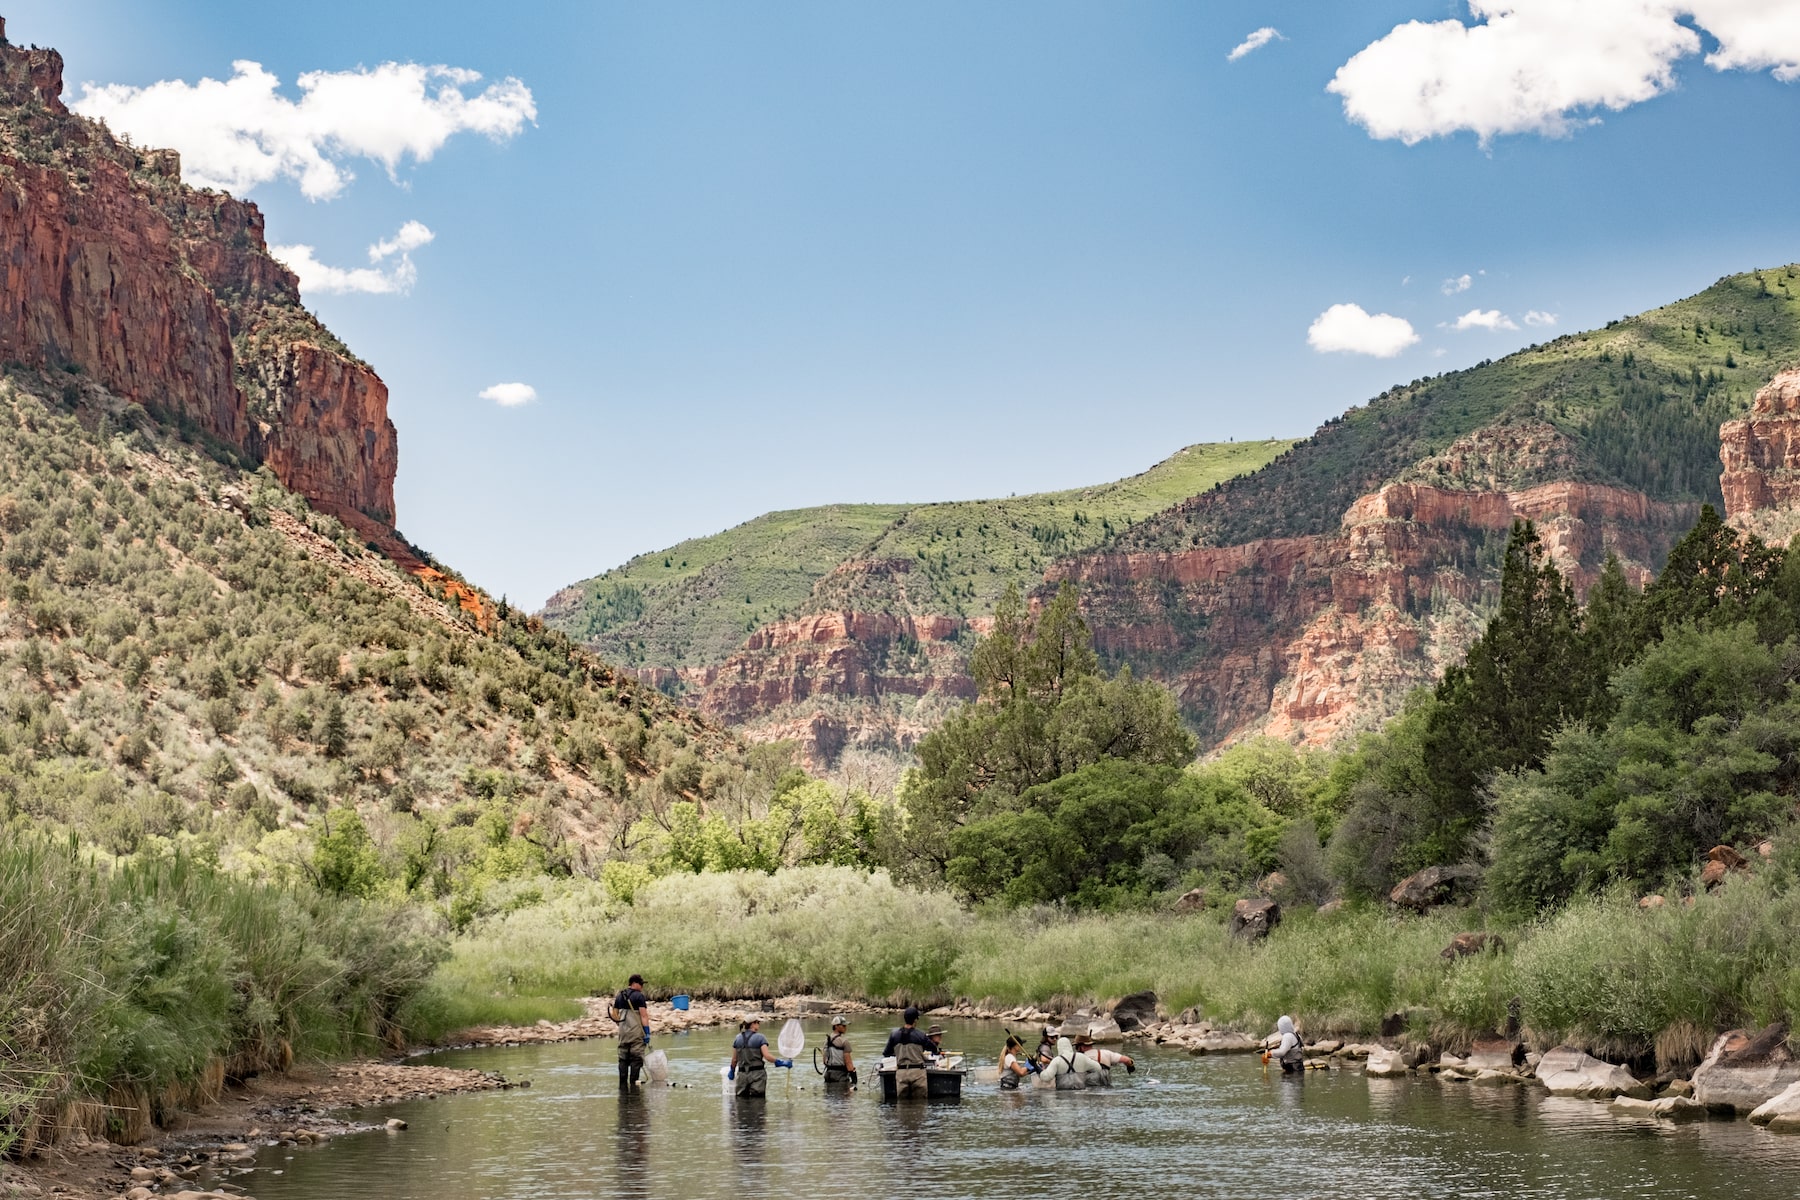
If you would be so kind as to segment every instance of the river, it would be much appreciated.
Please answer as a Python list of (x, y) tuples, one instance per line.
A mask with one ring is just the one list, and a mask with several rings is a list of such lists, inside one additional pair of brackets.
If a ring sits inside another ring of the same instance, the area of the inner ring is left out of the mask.
[[(656, 1040), (669, 1055), (671, 1084), (621, 1100), (612, 1041), (440, 1053), (432, 1062), (492, 1070), (533, 1081), (530, 1089), (462, 1095), (365, 1111), (369, 1119), (404, 1118), (410, 1129), (341, 1137), (319, 1147), (266, 1147), (242, 1183), (261, 1200), (463, 1200), (688, 1197), (1039, 1197), (1063, 1191), (1087, 1200), (1204, 1197), (1262, 1200), (1310, 1198), (1500, 1198), (1730, 1197), (1734, 1200), (1788, 1200), (1800, 1192), (1800, 1136), (1772, 1134), (1740, 1120), (1671, 1124), (1611, 1117), (1604, 1103), (1549, 1097), (1536, 1088), (1475, 1088), (1426, 1080), (1368, 1080), (1356, 1072), (1310, 1072), (1303, 1081), (1266, 1078), (1255, 1056), (1194, 1057), (1131, 1047), (1141, 1069), (1107, 1091), (1007, 1093), (971, 1082), (958, 1104), (883, 1105), (868, 1078), (887, 1028), (865, 1019), (851, 1029), (866, 1087), (852, 1096), (824, 1092), (809, 1063), (826, 1030), (810, 1021), (803, 1060), (791, 1073), (773, 1069), (766, 1103), (740, 1106), (726, 1095), (718, 1071), (728, 1055), (730, 1031), (708, 1029)], [(998, 1025), (952, 1024), (945, 1044), (990, 1064), (1002, 1038)]]

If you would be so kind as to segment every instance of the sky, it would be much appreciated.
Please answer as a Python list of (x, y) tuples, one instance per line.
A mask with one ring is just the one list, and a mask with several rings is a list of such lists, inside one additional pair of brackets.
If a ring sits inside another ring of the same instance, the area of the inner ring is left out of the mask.
[(1192, 442), (1296, 435), (1387, 388), (1689, 295), (1727, 273), (1800, 260), (1800, 0), (1149, 0), (621, 4), (309, 3), (10, 0), (8, 36), (64, 52), (68, 102), (147, 143), (178, 146), (189, 183), (225, 186), (264, 208), (270, 242), (301, 275), (304, 301), (386, 380), (400, 440), (397, 517), (404, 533), (484, 587), (534, 609), (558, 586), (770, 510), (837, 502), (976, 498), (1097, 483), (1134, 473)]

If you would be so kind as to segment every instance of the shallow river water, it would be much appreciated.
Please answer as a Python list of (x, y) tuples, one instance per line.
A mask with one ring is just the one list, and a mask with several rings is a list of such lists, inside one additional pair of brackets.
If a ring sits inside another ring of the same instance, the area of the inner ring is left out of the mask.
[[(1109, 1091), (1001, 1093), (994, 1085), (967, 1084), (961, 1103), (885, 1105), (867, 1080), (887, 1027), (862, 1021), (851, 1031), (866, 1086), (852, 1096), (823, 1092), (809, 1062), (826, 1030), (809, 1022), (804, 1060), (791, 1072), (772, 1069), (767, 1102), (740, 1106), (726, 1094), (718, 1072), (728, 1055), (730, 1031), (706, 1030), (656, 1039), (671, 1059), (671, 1084), (621, 1099), (612, 1041), (442, 1053), (430, 1061), (531, 1079), (532, 1088), (396, 1105), (362, 1113), (369, 1118), (403, 1117), (408, 1131), (342, 1137), (320, 1147), (265, 1148), (245, 1183), (260, 1200), (466, 1200), (609, 1197), (1039, 1197), (1061, 1193), (1087, 1200), (1210, 1198), (1540, 1197), (1601, 1200), (1619, 1197), (1729, 1197), (1740, 1200), (1800, 1197), (1800, 1136), (1772, 1134), (1739, 1120), (1676, 1125), (1616, 1118), (1600, 1103), (1548, 1097), (1535, 1088), (1478, 1089), (1426, 1080), (1368, 1080), (1356, 1072), (1311, 1072), (1302, 1082), (1265, 1077), (1256, 1056), (1192, 1057), (1130, 1047), (1141, 1068)], [(1002, 1038), (998, 1025), (952, 1024), (945, 1044), (991, 1065)]]

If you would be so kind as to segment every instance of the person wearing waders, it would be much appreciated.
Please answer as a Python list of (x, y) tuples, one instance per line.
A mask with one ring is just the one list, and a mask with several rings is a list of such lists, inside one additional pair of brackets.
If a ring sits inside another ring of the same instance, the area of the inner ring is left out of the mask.
[(857, 1086), (858, 1078), (846, 1033), (848, 1020), (841, 1014), (832, 1016), (830, 1036), (826, 1039), (824, 1053), (825, 1066), (824, 1081), (828, 1086), (848, 1084), (852, 1087)]
[(1056, 1041), (1057, 1029), (1053, 1026), (1046, 1026), (1043, 1031), (1040, 1042), (1033, 1054), (1033, 1060), (1040, 1070), (1049, 1066), (1051, 1062), (1056, 1056)]
[(1265, 1044), (1274, 1043), (1272, 1055), (1279, 1063), (1283, 1075), (1304, 1075), (1304, 1047), (1291, 1016), (1284, 1015), (1279, 1018), (1276, 1033), (1265, 1039)]
[(926, 1098), (928, 1094), (928, 1080), (926, 1068), (926, 1055), (934, 1050), (931, 1040), (915, 1027), (920, 1013), (917, 1008), (909, 1007), (903, 1014), (903, 1026), (892, 1031), (883, 1055), (894, 1057), (896, 1069), (896, 1099)]
[(761, 1016), (757, 1015), (748, 1019), (743, 1030), (732, 1042), (732, 1056), (728, 1076), (734, 1083), (734, 1094), (741, 1098), (762, 1098), (766, 1096), (767, 1084), (767, 1068), (769, 1064), (789, 1068), (793, 1065), (791, 1061), (777, 1057), (760, 1031)]
[(619, 1042), (618, 1061), (621, 1090), (631, 1090), (638, 1086), (651, 1036), (647, 1018), (648, 1000), (644, 992), (643, 976), (634, 973), (629, 978), (627, 987), (616, 996), (609, 1009), (609, 1016), (617, 1022)]

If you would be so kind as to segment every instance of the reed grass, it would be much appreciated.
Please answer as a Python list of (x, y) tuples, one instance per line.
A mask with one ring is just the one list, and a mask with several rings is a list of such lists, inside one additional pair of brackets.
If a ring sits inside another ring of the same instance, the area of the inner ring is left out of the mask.
[(1642, 911), (1624, 894), (1585, 899), (1527, 925), (1495, 926), (1508, 948), (1454, 960), (1442, 954), (1456, 933), (1484, 928), (1480, 911), (1457, 909), (1416, 916), (1372, 908), (1292, 915), (1265, 943), (1235, 942), (1216, 916), (1139, 913), (1072, 916), (1052, 910), (969, 912), (942, 895), (899, 889), (884, 876), (835, 867), (777, 872), (666, 877), (623, 906), (584, 881), (569, 881), (544, 904), (490, 917), (456, 942), (433, 987), (493, 1004), (504, 998), (609, 994), (633, 971), (645, 973), (653, 990), (731, 999), (809, 992), (880, 1003), (940, 1003), (958, 997), (999, 1005), (1099, 1002), (1149, 988), (1172, 1014), (1192, 1006), (1216, 1024), (1261, 1032), (1285, 1012), (1312, 1035), (1373, 1036), (1389, 1014), (1407, 1013), (1409, 1032), (1453, 1046), (1502, 1029), (1516, 1016), (1540, 1044), (1567, 1042), (1624, 1056), (1658, 1053), (1673, 1066), (1692, 1063), (1716, 1031), (1800, 1014), (1800, 898), (1760, 879), (1741, 880), (1692, 904)]
[(443, 955), (444, 936), (423, 910), (381, 907), (243, 880), (181, 856), (113, 866), (92, 861), (73, 844), (26, 837), (0, 847), (0, 1152), (22, 1152), (47, 1139), (60, 1123), (130, 1142), (141, 1136), (148, 1122), (216, 1096), (226, 1079), (286, 1066), (295, 1059), (405, 1046), (403, 1015)]

